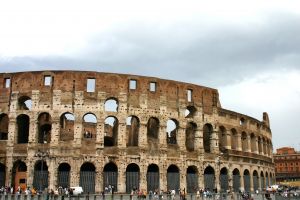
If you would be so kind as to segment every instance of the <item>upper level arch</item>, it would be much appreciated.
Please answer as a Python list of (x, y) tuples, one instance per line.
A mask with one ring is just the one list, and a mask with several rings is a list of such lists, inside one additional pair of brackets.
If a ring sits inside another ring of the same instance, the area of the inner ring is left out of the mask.
[(209, 153), (213, 152), (212, 151), (212, 147), (213, 145), (212, 140), (213, 128), (211, 124), (208, 123), (203, 126), (203, 140), (204, 152)]

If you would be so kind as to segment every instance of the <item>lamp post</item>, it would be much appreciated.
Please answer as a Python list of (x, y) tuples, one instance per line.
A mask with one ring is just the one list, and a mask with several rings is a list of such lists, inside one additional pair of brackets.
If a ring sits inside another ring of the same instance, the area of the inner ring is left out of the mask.
[(44, 150), (44, 143), (47, 143), (47, 141), (45, 141), (45, 131), (43, 132), (42, 145), (42, 150), (38, 149), (38, 150), (35, 154), (34, 156), (37, 157), (40, 161), (41, 159), (41, 163), (40, 174), (41, 172), (39, 179), (39, 193), (43, 192), (42, 191), (42, 181), (43, 177), (42, 174), (43, 176), (42, 170), (43, 172), (43, 166), (45, 158), (48, 158), (49, 156), (49, 152)]

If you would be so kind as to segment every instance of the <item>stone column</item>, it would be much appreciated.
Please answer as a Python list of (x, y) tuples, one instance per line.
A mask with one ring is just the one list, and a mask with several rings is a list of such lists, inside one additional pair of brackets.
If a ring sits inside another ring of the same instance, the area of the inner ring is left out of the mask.
[(244, 174), (241, 174), (240, 179), (240, 190), (243, 191), (244, 191)]
[(103, 177), (102, 179), (103, 175), (103, 172), (101, 171), (97, 168), (96, 172), (95, 173), (95, 177), (96, 175), (95, 180), (95, 193), (100, 193), (103, 189)]
[(232, 146), (231, 141), (231, 131), (226, 131), (227, 144), (226, 148), (228, 149), (232, 149), (231, 146)]
[(60, 140), (60, 124), (59, 119), (55, 118), (52, 121), (51, 137), (51, 145), (57, 146), (58, 144), (59, 138)]
[(218, 133), (217, 129), (214, 129), (211, 137), (210, 145), (211, 153), (213, 153), (218, 154), (219, 152), (219, 148), (218, 141), (219, 143), (218, 138)]
[(82, 124), (82, 117), (78, 112), (75, 117), (74, 128), (74, 141), (73, 141), (75, 146), (80, 147), (82, 142), (82, 134), (83, 136), (82, 129), (83, 125)]
[(241, 133), (237, 133), (237, 149), (238, 151), (242, 151), (242, 144), (241, 137)]
[(5, 185), (7, 186), (11, 186), (12, 172), (13, 165), (13, 161), (12, 156), (7, 156), (6, 158), (5, 167), (6, 165), (5, 176)]
[(251, 173), (250, 176), (250, 191), (255, 192), (254, 189), (253, 175), (253, 173)]
[[(28, 160), (27, 164), (26, 162), (27, 170), (27, 184), (28, 186), (32, 186), (33, 185), (34, 171), (34, 166), (37, 161), (35, 158), (31, 157), (29, 157)], [(40, 188), (35, 188), (38, 189)]]
[(127, 192), (126, 191), (126, 165), (124, 165), (126, 164), (122, 165), (119, 167), (118, 168), (118, 192), (123, 193)]
[(159, 140), (160, 148), (167, 148), (167, 143), (166, 139), (167, 140), (166, 136), (167, 132), (166, 127), (167, 129), (166, 125), (166, 122), (165, 121), (161, 121), (161, 123), (159, 133)]
[(118, 136), (118, 147), (121, 148), (126, 148), (127, 141), (126, 130), (126, 117), (123, 121), (123, 119), (120, 119), (119, 123)]
[(8, 136), (7, 145), (9, 146), (13, 146), (14, 142), (15, 144), (17, 140), (17, 128), (16, 119), (15, 115), (10, 115), (9, 118), (8, 132)]
[(248, 148), (246, 152), (251, 152), (251, 146), (252, 148), (251, 140), (251, 136), (249, 135), (247, 135), (247, 144)]
[(71, 185), (75, 186), (79, 185), (80, 179), (80, 163), (78, 161), (80, 160), (75, 160), (73, 163), (72, 167), (71, 165), (70, 178), (70, 186), (73, 186)]
[(202, 141), (203, 141), (201, 133), (201, 130), (197, 127), (196, 131), (195, 132), (195, 140), (194, 147), (195, 151), (200, 151), (200, 149), (203, 149), (203, 145)]
[(48, 189), (52, 189), (55, 190), (55, 186), (57, 185), (57, 169), (55, 167), (55, 161), (53, 159), (49, 158), (48, 159), (44, 159), (46, 162), (48, 166), (48, 172), (49, 184)]
[(145, 163), (141, 163), (139, 164), (140, 168), (140, 184), (139, 188), (144, 191), (147, 191), (147, 179), (146, 181), (147, 177), (147, 166), (145, 166)]
[(179, 147), (180, 151), (185, 151), (186, 149), (185, 143), (186, 141), (185, 129), (181, 127), (179, 127), (177, 133), (177, 137), (176, 135), (177, 139), (177, 143)]
[(147, 146), (147, 122), (146, 124), (144, 123), (140, 123), (138, 143), (139, 143), (138, 146), (144, 148)]
[(100, 118), (97, 123), (96, 128), (96, 148), (104, 148), (104, 133), (105, 119), (101, 118)]
[(160, 190), (166, 191), (167, 189), (167, 168), (168, 166), (166, 157), (163, 158), (162, 157), (160, 162), (162, 163), (162, 164), (159, 169), (160, 187)]
[(38, 143), (37, 137), (38, 123), (36, 115), (35, 116), (34, 112), (30, 118), (29, 132), (29, 136), (28, 140), (29, 144), (33, 144)]

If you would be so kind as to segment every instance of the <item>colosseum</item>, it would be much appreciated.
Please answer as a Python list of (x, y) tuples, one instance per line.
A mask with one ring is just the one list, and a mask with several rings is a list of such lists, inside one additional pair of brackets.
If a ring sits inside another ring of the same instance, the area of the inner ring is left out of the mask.
[(200, 188), (221, 191), (251, 191), (262, 190), (275, 181), (275, 175), (272, 154), (272, 137), (268, 114), (263, 112), (261, 121), (246, 115), (222, 108), (217, 90), (203, 86), (152, 77), (85, 71), (37, 71), (31, 72), (0, 73), (1, 88), (0, 105), (0, 185), (24, 188), (28, 186), (39, 189), (75, 186), (82, 186), (85, 192), (96, 193), (103, 191), (105, 187), (112, 188), (119, 193), (128, 193), (133, 189), (140, 189), (146, 191), (177, 189), (185, 189), (189, 194)]

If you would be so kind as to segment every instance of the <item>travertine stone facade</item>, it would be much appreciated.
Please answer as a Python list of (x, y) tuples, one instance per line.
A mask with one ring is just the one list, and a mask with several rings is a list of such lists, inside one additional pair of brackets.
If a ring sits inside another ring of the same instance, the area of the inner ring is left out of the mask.
[[(205, 188), (223, 190), (250, 190), (263, 189), (274, 181), (274, 164), (272, 158), (272, 136), (267, 113), (264, 112), (262, 122), (246, 115), (227, 110), (221, 107), (217, 89), (152, 77), (81, 71), (45, 71), (36, 72), (4, 73), (0, 74), (0, 143), (0, 184), (42, 187), (54, 188), (59, 185), (68, 186), (82, 185), (87, 192), (101, 192), (106, 185), (113, 185), (117, 192), (127, 192), (134, 188), (145, 190), (161, 189), (162, 190), (184, 188), (193, 193), (197, 188)], [(42, 171), (48, 172), (45, 184), (35, 175)]]

